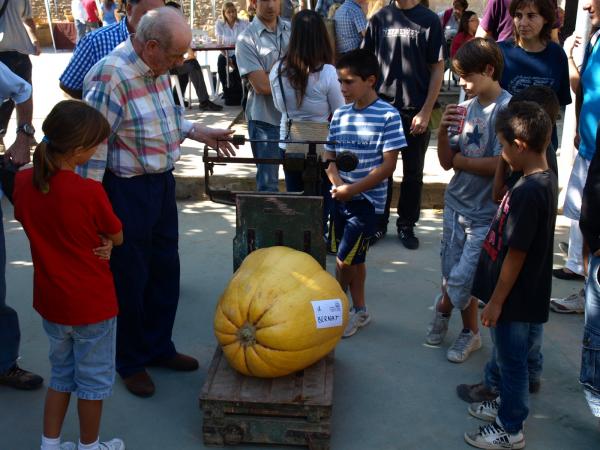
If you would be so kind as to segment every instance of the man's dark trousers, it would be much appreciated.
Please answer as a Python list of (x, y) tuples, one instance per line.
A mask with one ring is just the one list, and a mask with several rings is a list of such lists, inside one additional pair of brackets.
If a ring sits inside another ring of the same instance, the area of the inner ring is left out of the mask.
[(180, 268), (178, 249), (178, 221), (175, 194), (175, 182), (172, 171), (156, 174), (141, 175), (130, 178), (121, 178), (107, 171), (103, 183), (115, 212), (123, 224), (124, 244), (113, 249), (111, 263), (119, 305), (119, 313), (117, 325), (117, 371), (124, 378), (144, 370), (144, 366), (157, 359), (168, 359), (177, 354), (171, 337), (179, 296)]
[[(400, 194), (397, 206), (398, 218), (396, 224), (398, 228), (407, 226), (414, 227), (419, 220), (421, 207), (421, 198), (423, 183), (423, 175), (425, 156), (429, 144), (431, 132), (427, 130), (424, 134), (416, 135), (410, 134), (411, 122), (418, 111), (410, 112), (400, 111), (404, 133), (408, 146), (401, 150), (403, 173), (402, 181), (400, 187)], [(388, 190), (384, 213), (379, 217), (378, 230), (386, 230), (389, 221), (393, 184), (393, 176), (388, 179)]]

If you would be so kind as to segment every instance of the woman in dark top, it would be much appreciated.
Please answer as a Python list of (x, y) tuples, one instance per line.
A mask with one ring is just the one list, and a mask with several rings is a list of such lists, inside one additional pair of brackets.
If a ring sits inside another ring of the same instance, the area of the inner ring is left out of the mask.
[[(557, 44), (551, 41), (552, 28), (555, 22), (555, 6), (551, 0), (513, 0), (510, 5), (510, 13), (513, 18), (514, 34), (514, 40), (498, 42), (504, 58), (504, 69), (500, 83), (502, 87), (513, 95), (533, 85), (549, 86), (557, 95), (561, 106), (571, 103), (571, 99), (569, 83), (568, 60), (562, 48)], [(558, 144), (556, 127), (553, 128), (552, 143), (556, 151)]]

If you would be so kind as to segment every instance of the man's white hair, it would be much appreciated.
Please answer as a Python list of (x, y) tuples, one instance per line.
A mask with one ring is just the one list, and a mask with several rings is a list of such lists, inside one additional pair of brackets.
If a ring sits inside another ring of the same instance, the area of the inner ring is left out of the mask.
[(177, 19), (183, 16), (177, 9), (170, 7), (162, 7), (160, 8), (151, 10), (144, 14), (137, 26), (135, 35), (135, 39), (139, 42), (143, 44), (151, 40), (159, 42), (163, 48), (167, 49), (171, 48), (171, 44), (173, 39), (173, 22), (177, 22)]

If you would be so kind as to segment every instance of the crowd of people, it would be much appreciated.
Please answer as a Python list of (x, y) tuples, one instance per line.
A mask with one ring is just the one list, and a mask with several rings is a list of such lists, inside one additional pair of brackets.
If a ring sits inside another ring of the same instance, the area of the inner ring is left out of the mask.
[[(394, 0), (366, 17), (366, 0), (346, 0), (341, 6), (320, 0), (316, 11), (304, 9), (284, 19), (280, 0), (252, 0), (256, 16), (248, 23), (238, 17), (235, 3), (225, 2), (215, 31), (220, 43), (235, 44), (235, 55), (219, 55), (219, 75), (226, 83), (225, 101), (236, 105), (246, 91), (245, 113), (254, 157), (278, 158), (304, 150), (290, 141), (307, 136), (329, 142), (317, 151), (327, 161), (348, 150), (357, 157), (357, 167), (347, 173), (331, 163), (323, 168), (324, 225), (329, 251), (336, 255), (336, 278), (353, 301), (344, 337), (349, 338), (371, 322), (365, 283), (367, 249), (387, 235), (396, 162), (401, 156), (403, 169), (396, 223), (399, 241), (409, 250), (417, 250), (424, 162), (445, 69), (449, 65), (468, 99), (445, 107), (437, 129), (437, 154), (441, 168), (455, 172), (445, 191), (441, 248), (441, 287), (425, 337), (426, 344), (442, 345), (453, 309), (461, 310), (462, 330), (446, 352), (449, 362), (461, 363), (482, 346), (480, 325), (491, 329), (493, 348), (481, 383), (457, 386), (457, 394), (469, 403), (469, 414), (489, 423), (463, 436), (471, 446), (490, 449), (524, 448), (529, 394), (541, 390), (543, 325), (552, 311), (586, 313), (580, 380), (592, 412), (600, 418), (600, 379), (594, 368), (600, 356), (599, 206), (600, 88), (599, 31), (593, 32), (580, 65), (572, 54), (586, 37), (571, 36), (563, 49), (558, 45), (557, 6), (552, 0), (490, 0), (480, 22), (465, 0), (457, 0), (438, 16), (418, 0)], [(171, 336), (179, 297), (178, 225), (173, 170), (185, 138), (203, 142), (225, 155), (234, 155), (230, 130), (212, 129), (184, 118), (184, 100), (174, 95), (169, 75), (187, 76), (197, 89), (201, 109), (210, 110), (199, 82), (204, 81), (190, 49), (193, 34), (178, 4), (161, 0), (128, 0), (122, 20), (98, 26), (115, 5), (107, 0), (100, 15), (84, 5), (77, 13), (93, 31), (82, 36), (59, 82), (62, 90), (74, 99), (59, 102), (43, 122), (43, 138), (33, 154), (33, 167), (17, 172), (13, 189), (2, 184), (30, 241), (34, 270), (34, 308), (40, 313), (50, 344), (51, 373), (44, 414), (41, 450), (124, 450), (123, 440), (98, 441), (102, 401), (110, 395), (117, 372), (132, 395), (151, 397), (157, 389), (146, 368), (159, 365), (179, 372), (197, 370), (198, 360), (178, 352)], [(32, 121), (30, 54), (39, 53), (29, 1), (5, 2), (0, 12), (11, 11), (8, 30), (0, 40), (0, 97), (7, 100), (0, 109), (0, 126), (17, 109), (17, 139), (5, 153), (5, 164), (27, 165), (34, 132)], [(558, 204), (557, 121), (561, 108), (575, 100), (578, 120), (577, 155), (567, 189), (565, 215), (572, 220), (566, 268), (552, 270), (556, 211)], [(43, 378), (17, 366), (19, 330), (16, 312), (6, 304), (4, 274), (5, 250), (0, 238), (0, 383), (22, 389), (40, 388)], [(72, 392), (77, 396), (80, 425), (79, 443), (61, 442), (61, 429)], [(550, 300), (553, 277), (588, 281), (576, 298)], [(278, 192), (278, 166), (259, 163), (256, 178), (258, 191)], [(298, 173), (285, 171), (286, 190), (301, 193), (305, 187)], [(600, 27), (600, 0), (585, 0), (594, 31)], [(334, 23), (333, 33), (322, 19), (325, 11)]]

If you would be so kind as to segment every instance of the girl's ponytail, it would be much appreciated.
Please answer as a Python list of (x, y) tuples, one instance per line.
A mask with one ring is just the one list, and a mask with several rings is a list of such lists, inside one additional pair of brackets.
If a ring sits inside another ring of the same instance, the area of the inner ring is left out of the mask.
[(37, 146), (33, 155), (33, 184), (36, 189), (45, 194), (49, 192), (49, 182), (50, 178), (58, 168), (56, 166), (52, 160), (48, 147), (52, 146), (45, 136), (44, 139)]

